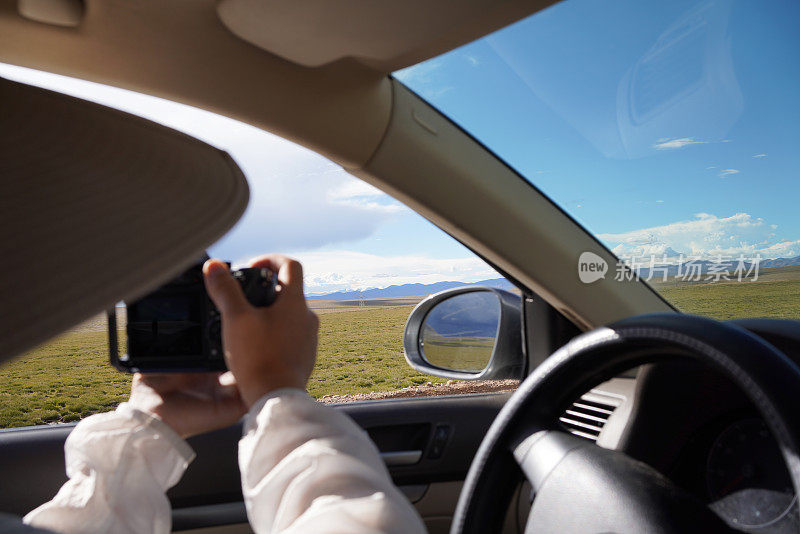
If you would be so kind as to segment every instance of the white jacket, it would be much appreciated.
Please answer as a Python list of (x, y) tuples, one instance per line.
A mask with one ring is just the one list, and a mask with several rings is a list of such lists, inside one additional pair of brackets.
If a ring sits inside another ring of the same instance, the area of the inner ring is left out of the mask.
[[(239, 461), (244, 499), (250, 524), (256, 533), (400, 532), (405, 533), (424, 532), (423, 523), (413, 507), (393, 484), (376, 448), (365, 433), (346, 415), (316, 402), (300, 390), (282, 389), (265, 396), (255, 404), (245, 418), (244, 434), (239, 443)], [(58, 532), (166, 533), (171, 527), (170, 505), (164, 492), (178, 481), (195, 455), (189, 445), (161, 420), (122, 403), (115, 412), (95, 415), (80, 422), (68, 437), (65, 447), (68, 481), (53, 499), (29, 513), (24, 519), (24, 523)]]

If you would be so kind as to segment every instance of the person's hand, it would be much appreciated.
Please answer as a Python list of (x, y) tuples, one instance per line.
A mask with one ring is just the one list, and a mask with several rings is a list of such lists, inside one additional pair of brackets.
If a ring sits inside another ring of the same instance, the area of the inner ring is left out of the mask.
[(244, 415), (246, 409), (233, 378), (230, 373), (137, 374), (133, 378), (129, 403), (136, 408), (157, 416), (184, 438), (232, 425)]
[(277, 273), (279, 284), (277, 298), (269, 307), (253, 307), (247, 300), (239, 284), (231, 275), (226, 264), (218, 260), (208, 260), (203, 267), (207, 291), (221, 313), (223, 346), (227, 365), (235, 377), (243, 401), (249, 407), (270, 391), (286, 387), (305, 389), (316, 359), (318, 323), (316, 315), (307, 307), (303, 292), (303, 276), (301, 263), (281, 255), (266, 255), (251, 261), (251, 267), (265, 267)]

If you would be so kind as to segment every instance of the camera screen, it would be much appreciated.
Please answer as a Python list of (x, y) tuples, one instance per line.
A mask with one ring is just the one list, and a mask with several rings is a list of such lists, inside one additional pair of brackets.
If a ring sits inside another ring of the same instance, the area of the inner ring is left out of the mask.
[(203, 353), (202, 346), (201, 323), (204, 311), (202, 294), (187, 295), (153, 296), (145, 298), (128, 307), (128, 322), (127, 326), (129, 349), (130, 353), (146, 357), (171, 356), (197, 356)]

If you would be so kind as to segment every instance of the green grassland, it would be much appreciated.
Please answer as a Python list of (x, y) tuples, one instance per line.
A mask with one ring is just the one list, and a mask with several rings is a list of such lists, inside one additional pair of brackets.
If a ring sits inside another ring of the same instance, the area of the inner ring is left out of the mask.
[(18, 360), (5, 364), (0, 370), (0, 427), (19, 426), (74, 421), (96, 412), (107, 411), (126, 399), (130, 383), (130, 377), (118, 372), (109, 365), (105, 332), (89, 331), (77, 331), (68, 333), (37, 348)]
[[(109, 410), (127, 398), (130, 377), (113, 369), (108, 363), (106, 336), (101, 324), (77, 328), (31, 351), (19, 359), (0, 367), (0, 428), (51, 423), (75, 421), (94, 413)], [(320, 309), (320, 330), (318, 362), (309, 384), (309, 392), (315, 396), (389, 390), (443, 380), (414, 372), (405, 362), (402, 350), (402, 332), (413, 303), (404, 301), (389, 307)], [(674, 280), (653, 284), (654, 288), (682, 311), (723, 319), (764, 316), (800, 319), (800, 267), (762, 270), (757, 281), (714, 283), (687, 283)]]
[(494, 345), (495, 337), (443, 336), (439, 335), (429, 328), (423, 336), (424, 346), (423, 350), (425, 359), (430, 363), (439, 367), (470, 372), (478, 372), (482, 370), (488, 365)]
[(684, 282), (677, 280), (653, 283), (653, 287), (667, 300), (683, 312), (707, 316), (722, 320), (750, 317), (770, 317), (800, 319), (800, 266), (765, 269), (761, 271), (756, 281), (723, 281), (715, 283), (703, 282)]
[(309, 393), (316, 397), (329, 394), (340, 394), (390, 390), (432, 382), (436, 383), (445, 381), (412, 370), (403, 357), (402, 340), (403, 328), (413, 306), (398, 306), (376, 309), (365, 308), (357, 310), (320, 314), (320, 332), (317, 364), (309, 382)]
[[(0, 367), (0, 428), (74, 421), (97, 412), (108, 411), (127, 399), (130, 383), (130, 375), (118, 372), (109, 365), (105, 331), (95, 328), (77, 328), (31, 351), (17, 360)], [(367, 308), (320, 314), (320, 333), (317, 365), (309, 383), (309, 391), (313, 396), (390, 390), (442, 380), (415, 372), (405, 362), (402, 349), (402, 334), (405, 321), (414, 306)]]

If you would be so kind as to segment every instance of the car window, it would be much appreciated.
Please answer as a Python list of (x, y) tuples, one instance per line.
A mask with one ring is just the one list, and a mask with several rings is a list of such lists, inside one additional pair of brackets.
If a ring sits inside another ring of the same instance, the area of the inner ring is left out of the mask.
[[(417, 373), (405, 361), (402, 344), (403, 327), (413, 307), (427, 295), (461, 285), (477, 284), (517, 291), (515, 287), (473, 253), (407, 207), (373, 187), (347, 174), (343, 169), (315, 153), (246, 124), (183, 105), (114, 88), (0, 64), (0, 75), (112, 106), (183, 131), (229, 152), (247, 176), (252, 196), (246, 213), (232, 230), (208, 250), (210, 254), (238, 265), (263, 252), (281, 252), (299, 259), (304, 264), (304, 283), (309, 306), (320, 316), (319, 358), (309, 383), (309, 394), (327, 402), (513, 390), (517, 381), (457, 382)], [(0, 368), (0, 428), (76, 421), (91, 414), (111, 409), (127, 398), (131, 378), (109, 366), (105, 318), (99, 315)], [(118, 308), (120, 328), (124, 323), (124, 312)]]
[[(800, 193), (799, 102), (795, 95), (800, 76), (800, 3), (789, 0), (754, 2), (742, 0), (681, 0), (662, 2), (651, 0), (566, 0), (472, 43), (395, 74), (396, 78), (461, 126), (551, 198), (619, 257), (620, 263), (608, 266), (602, 275), (623, 280), (631, 267), (677, 309), (723, 319), (752, 316), (800, 318), (800, 212), (795, 204)], [(586, 266), (581, 282), (592, 283), (601, 278), (588, 272), (591, 262), (580, 262), (581, 251), (575, 251), (577, 277)]]

